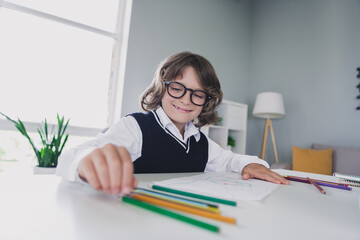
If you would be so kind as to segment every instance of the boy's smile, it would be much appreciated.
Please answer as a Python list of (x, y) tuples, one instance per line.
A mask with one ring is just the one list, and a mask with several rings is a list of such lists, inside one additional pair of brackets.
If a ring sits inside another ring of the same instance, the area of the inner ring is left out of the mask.
[[(186, 123), (193, 120), (198, 117), (202, 110), (202, 106), (198, 106), (192, 103), (190, 99), (191, 91), (187, 91), (183, 97), (177, 99), (172, 97), (166, 92), (165, 92), (161, 102), (162, 103), (162, 107), (167, 115), (172, 121), (179, 130), (182, 135), (184, 132), (184, 128)], [(184, 68), (183, 74), (174, 80), (184, 85), (188, 88), (196, 90), (204, 90), (200, 84), (200, 80), (195, 70), (191, 67)]]
[(185, 113), (191, 112), (193, 110), (189, 110), (178, 107), (174, 104), (172, 105), (179, 111)]

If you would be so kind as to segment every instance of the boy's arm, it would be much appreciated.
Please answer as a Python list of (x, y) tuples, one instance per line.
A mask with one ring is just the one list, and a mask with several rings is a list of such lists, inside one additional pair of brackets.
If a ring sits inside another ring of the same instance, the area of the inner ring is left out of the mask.
[(77, 169), (79, 164), (82, 159), (88, 155), (93, 151), (108, 144), (112, 144), (116, 146), (124, 146), (128, 151), (133, 162), (136, 159), (141, 156), (142, 138), (142, 134), (139, 126), (134, 118), (130, 116), (123, 118), (117, 123), (106, 131), (105, 133), (101, 133), (93, 139), (75, 147), (64, 153), (60, 156), (59, 163), (57, 167), (56, 174), (70, 181), (82, 181), (79, 177)]
[(91, 140), (73, 148), (66, 152), (61, 155), (59, 159), (58, 165), (56, 169), (56, 175), (60, 176), (70, 181), (81, 181), (81, 180), (78, 175), (77, 171), (77, 167), (81, 159), (83, 158), (96, 148), (96, 147), (92, 145), (96, 142), (92, 140)]
[(208, 162), (205, 171), (211, 172), (230, 171), (237, 172), (241, 173), (245, 166), (251, 163), (255, 163), (260, 164), (269, 169), (269, 166), (267, 162), (261, 159), (256, 156), (244, 155), (233, 153), (232, 151), (223, 149), (219, 145), (209, 138), (207, 138), (209, 143), (208, 158)]
[(220, 171), (228, 171), (239, 172), (244, 180), (251, 178), (257, 178), (265, 180), (276, 183), (289, 184), (289, 182), (278, 174), (274, 172), (269, 169), (269, 164), (265, 161), (255, 156), (237, 154), (230, 151), (222, 148), (212, 140), (208, 138), (209, 146), (209, 155), (208, 162), (206, 166), (205, 171), (209, 172)]

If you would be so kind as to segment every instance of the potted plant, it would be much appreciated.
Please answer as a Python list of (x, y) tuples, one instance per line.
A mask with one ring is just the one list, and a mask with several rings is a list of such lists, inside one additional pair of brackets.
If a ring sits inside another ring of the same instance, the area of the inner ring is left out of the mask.
[(18, 117), (18, 122), (12, 119), (4, 114), (0, 112), (6, 119), (12, 122), (22, 135), (27, 138), (35, 154), (37, 159), (38, 165), (34, 167), (34, 173), (54, 173), (58, 162), (58, 159), (68, 139), (68, 134), (64, 135), (69, 122), (68, 119), (64, 125), (64, 117), (60, 118), (57, 113), (57, 120), (58, 124), (56, 133), (53, 126), (49, 132), (47, 120), (46, 117), (44, 122), (42, 122), (41, 127), (37, 129), (41, 140), (41, 146), (40, 150), (36, 147), (33, 141), (28, 134), (26, 130), (25, 126), (22, 121)]
[(233, 137), (229, 135), (228, 138), (227, 144), (231, 151), (231, 148), (235, 147), (236, 143), (236, 141)]
[(215, 113), (215, 114), (218, 119), (216, 123), (214, 124), (217, 125), (221, 126), (222, 124), (223, 119), (216, 110)]

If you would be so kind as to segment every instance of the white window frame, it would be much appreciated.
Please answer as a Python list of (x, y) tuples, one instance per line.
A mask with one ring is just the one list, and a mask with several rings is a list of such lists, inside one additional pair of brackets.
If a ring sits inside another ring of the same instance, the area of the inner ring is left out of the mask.
[[(119, 5), (118, 9), (116, 27), (115, 32), (110, 32), (71, 20), (26, 7), (6, 1), (0, 0), (0, 13), (2, 8), (10, 9), (19, 12), (28, 14), (45, 19), (98, 34), (112, 38), (114, 41), (111, 65), (111, 70), (109, 82), (109, 90), (108, 97), (109, 97), (107, 126), (111, 126), (121, 118), (121, 112), (123, 91), (126, 63), (127, 50), (132, 4), (132, 0), (119, 0)], [(73, 126), (69, 125), (67, 131), (70, 135), (81, 136), (95, 136), (102, 130), (99, 128), (93, 128)], [(17, 130), (12, 123), (5, 119), (0, 119), (0, 130)], [(28, 132), (37, 132), (40, 122), (31, 122), (23, 121), (26, 127)]]

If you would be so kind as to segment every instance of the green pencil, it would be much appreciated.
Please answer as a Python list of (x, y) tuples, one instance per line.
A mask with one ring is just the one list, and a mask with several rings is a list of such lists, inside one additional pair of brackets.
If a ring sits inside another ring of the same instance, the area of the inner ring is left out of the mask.
[(173, 189), (160, 186), (156, 185), (152, 185), (153, 190), (154, 189), (172, 193), (190, 197), (201, 199), (209, 201), (216, 202), (228, 205), (235, 206), (236, 206), (236, 202), (234, 201), (227, 200), (218, 198), (211, 197), (197, 194), (183, 191)]
[(139, 201), (128, 196), (123, 196), (122, 199), (123, 202), (126, 202), (137, 206), (163, 215), (182, 221), (191, 224), (205, 229), (211, 231), (215, 232), (219, 232), (219, 227), (217, 226), (206, 223), (174, 212), (155, 206), (151, 204), (140, 201)]

